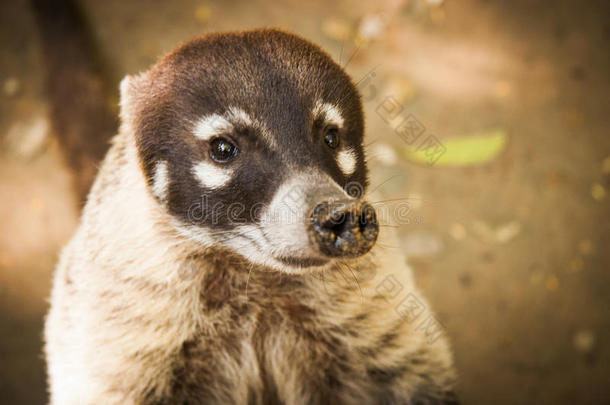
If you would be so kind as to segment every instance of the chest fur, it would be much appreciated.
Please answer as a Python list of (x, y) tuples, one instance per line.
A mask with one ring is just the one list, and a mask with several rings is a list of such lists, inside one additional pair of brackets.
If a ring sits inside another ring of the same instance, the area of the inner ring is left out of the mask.
[[(381, 330), (370, 317), (384, 308), (386, 301), (382, 296), (371, 296), (369, 303), (360, 293), (356, 283), (347, 283), (338, 290), (338, 283), (332, 284), (331, 291), (324, 290), (323, 282), (309, 282), (275, 274), (257, 274), (243, 280), (233, 274), (220, 273), (206, 277), (201, 297), (202, 312), (206, 314), (206, 320), (191, 337), (183, 342), (168, 364), (170, 382), (164, 403), (208, 404), (213, 403), (274, 404), (283, 403), (297, 404), (318, 403), (374, 403), (394, 397), (396, 382), (404, 378), (408, 356), (417, 357), (408, 347), (398, 347), (403, 321), (388, 318)], [(399, 365), (391, 365), (383, 358), (389, 356)]]
[(368, 369), (364, 362), (366, 350), (350, 350), (358, 339), (357, 327), (344, 327), (322, 319), (316, 310), (305, 304), (286, 301), (280, 302), (275, 299), (254, 299), (244, 306), (237, 305), (226, 312), (224, 304), (218, 307), (219, 315), (224, 321), (211, 329), (201, 329), (190, 339), (183, 342), (171, 365), (171, 389), (167, 403), (187, 403), (191, 404), (226, 403), (262, 404), (273, 403), (343, 403), (338, 398), (354, 394), (348, 388), (354, 384), (360, 390), (374, 390)]

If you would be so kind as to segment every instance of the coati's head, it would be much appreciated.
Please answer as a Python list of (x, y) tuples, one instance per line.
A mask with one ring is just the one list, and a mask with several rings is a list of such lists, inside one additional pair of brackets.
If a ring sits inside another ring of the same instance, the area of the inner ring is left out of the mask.
[(257, 30), (247, 32), (210, 35), (187, 43), (164, 58), (147, 72), (135, 77), (127, 77), (121, 85), (121, 97), (123, 128), (135, 136), (139, 157), (150, 191), (161, 206), (170, 213), (179, 232), (207, 247), (221, 247), (238, 253), (251, 262), (290, 272), (319, 268), (338, 258), (355, 257), (368, 252), (377, 239), (378, 227), (373, 208), (361, 200), (368, 179), (363, 148), (363, 120), (361, 103), (356, 88), (342, 69), (318, 47), (294, 35), (274, 30)]

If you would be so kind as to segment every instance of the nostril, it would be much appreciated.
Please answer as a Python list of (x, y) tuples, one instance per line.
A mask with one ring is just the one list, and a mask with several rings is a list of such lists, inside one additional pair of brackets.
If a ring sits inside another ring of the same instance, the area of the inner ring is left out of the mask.
[(366, 213), (364, 210), (360, 215), (359, 220), (359, 228), (361, 233), (363, 233), (365, 229), (368, 224)]
[(347, 256), (354, 257), (366, 253), (374, 244), (377, 238), (378, 230), (374, 209), (368, 203), (354, 202), (335, 204), (325, 202), (316, 206), (312, 212), (311, 235), (323, 253), (332, 256)]
[(378, 231), (378, 227), (376, 214), (374, 209), (370, 204), (364, 203), (359, 218), (359, 229), (363, 236), (367, 239), (376, 239)]
[(337, 213), (332, 217), (331, 222), (329, 225), (329, 229), (336, 235), (340, 235), (345, 231), (347, 216), (345, 213), (341, 212)]

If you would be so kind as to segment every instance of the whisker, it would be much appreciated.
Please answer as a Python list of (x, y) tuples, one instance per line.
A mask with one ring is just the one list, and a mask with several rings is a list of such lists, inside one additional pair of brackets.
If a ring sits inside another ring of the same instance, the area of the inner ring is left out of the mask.
[(390, 202), (394, 202), (410, 200), (419, 200), (427, 203), (431, 202), (431, 200), (425, 199), (422, 197), (409, 196), (411, 197), (396, 198), (383, 200), (374, 201), (370, 201), (369, 204), (374, 204)]
[(359, 282), (351, 268), (347, 263), (344, 262), (340, 264), (342, 264), (346, 266), (350, 272), (359, 289), (361, 296), (362, 302), (364, 302), (364, 296), (360, 285)]
[(214, 237), (223, 236), (227, 235), (228, 236), (232, 236), (232, 238), (226, 239), (222, 239), (223, 241), (227, 241), (233, 239), (237, 237), (246, 237), (258, 232), (260, 230), (257, 228), (242, 232), (236, 232), (235, 230), (221, 231), (207, 234)]
[(400, 249), (400, 247), (399, 246), (395, 246), (387, 245), (379, 242), (375, 243), (380, 247), (382, 248), (391, 249)]
[(383, 161), (383, 158), (388, 155), (380, 151), (380, 153), (367, 153), (366, 156), (367, 161), (374, 160), (378, 160)]
[[(356, 88), (357, 87), (363, 82), (365, 78), (366, 78), (380, 66), (382, 65), (380, 64), (379, 64), (372, 68), (369, 72), (368, 72), (359, 80), (354, 84)], [(347, 96), (347, 94), (345, 94), (339, 99), (337, 104), (341, 104), (343, 101)], [(347, 64), (351, 61), (351, 57), (344, 67), (344, 70), (347, 66)], [(335, 86), (336, 90), (337, 86)], [(358, 46), (357, 51), (359, 48)]]
[(365, 78), (366, 78), (372, 73), (380, 66), (381, 66), (381, 63), (375, 66), (365, 74), (363, 75), (361, 79), (358, 80), (355, 84), (356, 87), (361, 83), (363, 82)]
[(252, 271), (254, 267), (254, 266), (253, 262), (250, 266), (248, 273), (245, 290), (246, 301), (248, 301), (248, 291), (249, 281)]
[(348, 279), (346, 278), (343, 272), (339, 266), (337, 266), (336, 269), (337, 269), (339, 274), (341, 274), (342, 278), (344, 279), (345, 283), (346, 283), (350, 284), (349, 283)]
[[(381, 137), (378, 137), (372, 140), (372, 141), (368, 143), (363, 145), (363, 148), (366, 148), (371, 145), (380, 140), (381, 140)], [(371, 157), (368, 154), (367, 153), (367, 158)]]
[(352, 60), (358, 53), (360, 51), (361, 45), (362, 44), (358, 44), (354, 51), (353, 51), (351, 55), (343, 67), (343, 69), (347, 69), (347, 67)]

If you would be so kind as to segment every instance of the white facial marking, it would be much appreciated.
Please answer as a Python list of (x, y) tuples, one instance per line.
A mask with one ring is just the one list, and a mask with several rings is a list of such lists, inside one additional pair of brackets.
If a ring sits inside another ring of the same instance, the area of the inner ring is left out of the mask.
[(245, 111), (239, 108), (235, 107), (230, 107), (227, 114), (227, 118), (233, 122), (237, 122), (246, 125), (257, 128), (264, 140), (271, 149), (277, 149), (277, 145), (274, 138), (270, 134), (269, 130), (260, 122), (251, 118)]
[(196, 137), (202, 140), (209, 140), (232, 127), (231, 123), (223, 117), (217, 114), (213, 114), (204, 117), (199, 120), (195, 125), (194, 133)]
[(344, 123), (344, 120), (337, 107), (329, 103), (318, 102), (313, 109), (313, 113), (315, 117), (323, 116), (327, 122), (339, 126), (337, 127), (342, 127)]
[(257, 128), (260, 132), (263, 138), (270, 148), (276, 149), (277, 146), (274, 139), (270, 134), (269, 130), (260, 122), (251, 118), (243, 109), (232, 106), (229, 107), (224, 115), (214, 114), (208, 115), (198, 120), (195, 125), (194, 132), (195, 136), (202, 140), (210, 140), (219, 135), (230, 130), (235, 124), (239, 124)]
[(248, 125), (253, 125), (253, 121), (247, 113), (243, 110), (239, 108), (235, 107), (229, 107), (227, 117), (232, 121), (233, 121)]
[(169, 183), (168, 174), (168, 165), (166, 161), (161, 161), (156, 164), (154, 171), (153, 183), (152, 188), (154, 195), (162, 201), (166, 201), (167, 199)]
[(311, 253), (309, 248), (308, 237), (305, 226), (308, 207), (305, 200), (307, 190), (313, 182), (308, 184), (305, 180), (312, 180), (298, 177), (288, 180), (278, 188), (270, 203), (262, 213), (260, 222), (263, 228), (268, 230), (273, 236), (273, 242), (278, 250), (284, 250), (291, 252), (290, 256), (296, 256), (295, 252), (299, 252), (306, 255)]
[(229, 168), (221, 168), (214, 164), (206, 162), (200, 162), (193, 167), (193, 172), (203, 187), (212, 189), (221, 187), (227, 183), (231, 178), (233, 170)]
[(357, 158), (356, 154), (353, 149), (347, 148), (340, 151), (337, 156), (337, 162), (342, 172), (347, 176), (353, 174), (356, 168)]

